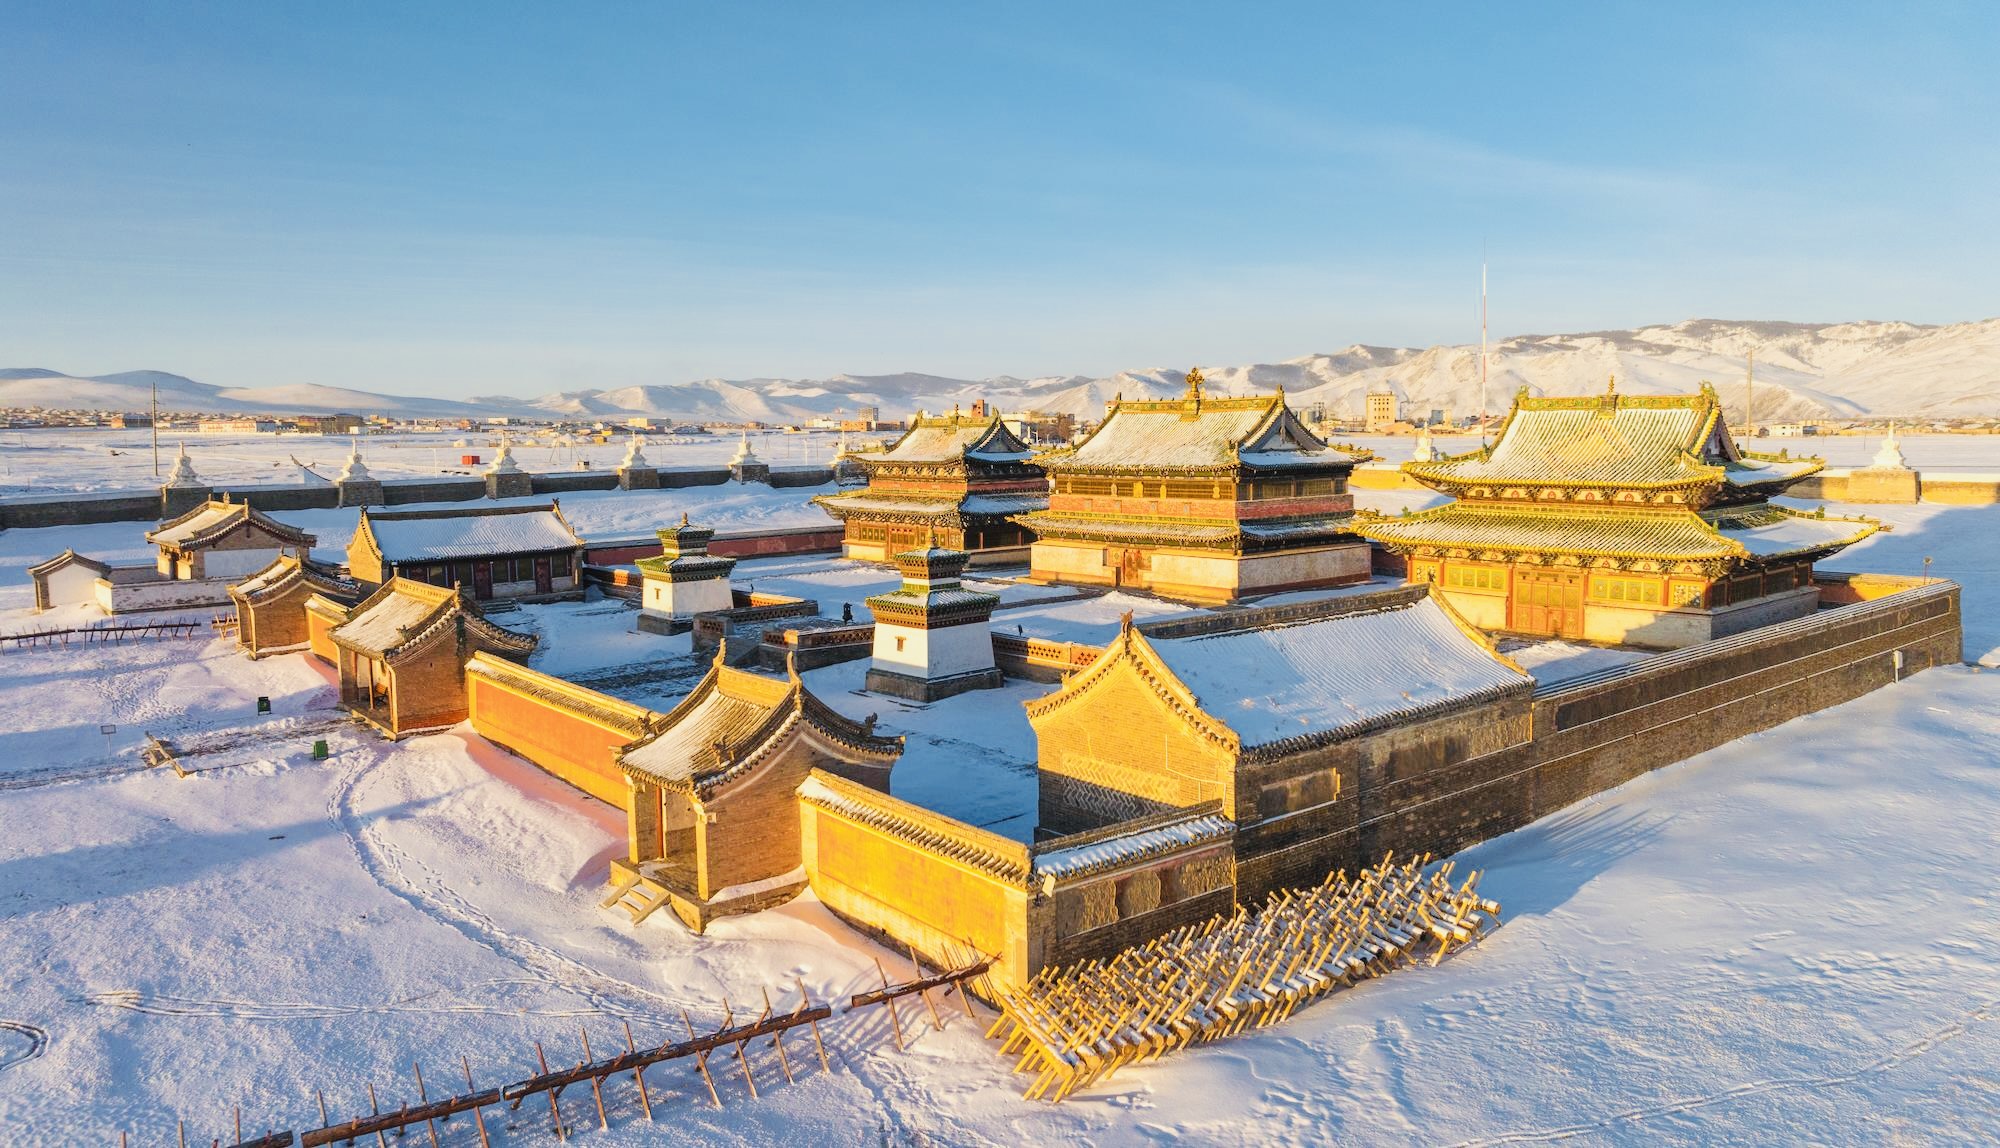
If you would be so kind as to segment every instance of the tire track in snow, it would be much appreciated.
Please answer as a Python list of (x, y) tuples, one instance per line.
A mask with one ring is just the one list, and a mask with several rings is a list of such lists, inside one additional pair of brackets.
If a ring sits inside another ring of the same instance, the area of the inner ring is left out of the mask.
[(0, 1034), (10, 1034), (19, 1041), (0, 1041), (0, 1072), (42, 1056), (51, 1041), (48, 1032), (40, 1027), (23, 1021), (0, 1019)]
[(1884, 1073), (1926, 1054), (1968, 1031), (1976, 1024), (1991, 1020), (2000, 1008), (2000, 998), (1988, 1001), (1959, 1020), (1848, 1072), (1818, 1076), (1783, 1077), (1745, 1083), (1719, 1092), (1632, 1109), (1595, 1120), (1552, 1129), (1474, 1138), (1458, 1142), (1455, 1148), (1485, 1148), (1492, 1145), (1546, 1143), (1598, 1133), (1619, 1125), (1638, 1125), (1662, 1116), (1677, 1115), (1761, 1094), (1794, 1090), (1817, 1091)]

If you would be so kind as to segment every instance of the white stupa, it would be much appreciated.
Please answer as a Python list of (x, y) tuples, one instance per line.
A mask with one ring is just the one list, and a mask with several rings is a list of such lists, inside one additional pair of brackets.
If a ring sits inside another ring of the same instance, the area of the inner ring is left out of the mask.
[(206, 486), (195, 472), (183, 442), (180, 446), (173, 468), (164, 485), (171, 488), (192, 488)]
[(643, 454), (641, 446), (641, 436), (635, 431), (630, 437), (628, 449), (620, 464), (620, 469), (641, 469), (650, 465)]
[(336, 478), (336, 482), (343, 483), (369, 481), (372, 477), (359, 452), (357, 439), (352, 441), (351, 452), (346, 460), (343, 468)]
[(732, 467), (748, 463), (755, 463), (759, 461), (748, 440), (746, 429), (742, 434), (737, 448), (729, 463)]
[(500, 437), (500, 449), (485, 473), (492, 474), (520, 474), (522, 470), (512, 455), (510, 439), (504, 430)]
[(1887, 437), (1869, 465), (1869, 470), (1909, 470), (1895, 433), (1895, 427), (1892, 421)]
[(1419, 427), (1416, 437), (1416, 441), (1412, 456), (1412, 461), (1419, 462), (1428, 462), (1433, 461), (1438, 457), (1431, 441), (1428, 426)]

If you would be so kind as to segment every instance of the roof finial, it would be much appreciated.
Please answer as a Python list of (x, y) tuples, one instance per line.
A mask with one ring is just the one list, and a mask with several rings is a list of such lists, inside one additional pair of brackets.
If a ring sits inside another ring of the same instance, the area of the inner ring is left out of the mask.
[(1120, 621), (1120, 631), (1121, 635), (1131, 634), (1133, 623), (1133, 610), (1127, 609), (1121, 614)]
[(1205, 379), (1199, 367), (1195, 366), (1190, 369), (1185, 378), (1188, 388), (1188, 398), (1200, 400)]
[(679, 524), (684, 527), (690, 525), (689, 513), (684, 510), (682, 517)]
[(1616, 382), (1615, 373), (1609, 377), (1606, 395), (1608, 396), (1615, 395), (1616, 391)]

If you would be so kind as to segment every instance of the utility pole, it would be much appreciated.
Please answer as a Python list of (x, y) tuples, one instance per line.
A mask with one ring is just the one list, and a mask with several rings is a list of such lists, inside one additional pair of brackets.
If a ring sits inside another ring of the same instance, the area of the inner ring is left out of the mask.
[(1746, 406), (1745, 417), (1746, 437), (1754, 438), (1756, 434), (1756, 425), (1754, 417), (1754, 349), (1750, 349), (1746, 357)]
[(151, 427), (153, 466), (153, 471), (155, 478), (159, 477), (160, 471), (158, 430), (157, 380), (151, 383)]
[(1487, 317), (1487, 264), (1482, 258), (1481, 279), (1481, 330), (1479, 368), (1480, 408), (1479, 420), (1481, 448), (1487, 446), (1486, 429), (1488, 412), (1487, 401), (1488, 338)]

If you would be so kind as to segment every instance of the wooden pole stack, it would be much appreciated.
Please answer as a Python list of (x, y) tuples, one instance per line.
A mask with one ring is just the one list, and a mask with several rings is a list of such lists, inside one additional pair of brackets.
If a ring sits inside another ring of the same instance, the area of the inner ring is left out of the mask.
[(1428, 854), (1399, 865), (1390, 857), (1352, 880), (1337, 872), (1316, 888), (1275, 893), (1260, 912), (1238, 911), (1173, 932), (1108, 958), (1045, 971), (1024, 987), (1000, 997), (1001, 1015), (987, 1034), (1001, 1040), (1001, 1054), (1016, 1056), (1015, 1071), (1033, 1074), (1023, 1095), (1057, 1101), (1129, 1063), (1284, 1020), (1301, 1005), (1356, 981), (1389, 972), (1427, 953), (1433, 964), (1457, 946), (1469, 944), (1497, 919), (1499, 905), (1476, 896), (1477, 871), (1454, 887), (1449, 861), (1427, 874)]

